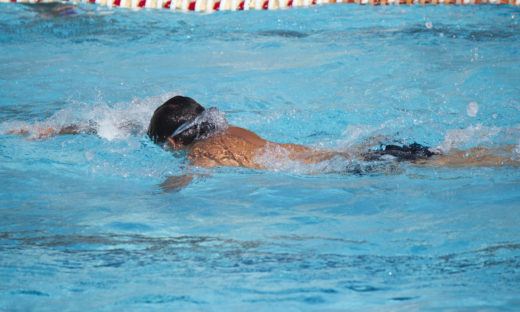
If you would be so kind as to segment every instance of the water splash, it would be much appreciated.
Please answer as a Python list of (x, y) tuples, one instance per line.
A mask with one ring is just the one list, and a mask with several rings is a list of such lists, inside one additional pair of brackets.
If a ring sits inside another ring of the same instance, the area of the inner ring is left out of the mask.
[(512, 150), (512, 159), (515, 160), (520, 160), (520, 141), (519, 141)]
[(385, 161), (373, 161), (369, 162), (358, 159), (353, 152), (351, 155), (346, 152), (341, 155), (336, 155), (328, 159), (314, 163), (309, 163), (294, 158), (291, 151), (280, 145), (269, 143), (255, 158), (255, 162), (262, 168), (269, 171), (308, 175), (332, 173), (349, 174), (355, 174), (360, 175), (377, 173), (378, 172), (387, 171), (389, 162)]
[(3, 123), (0, 127), (0, 131), (5, 134), (10, 133), (25, 135), (30, 139), (41, 139), (56, 134), (61, 129), (68, 127), (74, 127), (78, 132), (87, 133), (95, 133), (102, 138), (110, 141), (120, 139), (125, 139), (132, 135), (141, 135), (145, 133), (147, 129), (149, 121), (155, 108), (170, 98), (180, 93), (173, 91), (161, 95), (149, 97), (142, 99), (135, 98), (128, 102), (122, 102), (110, 105), (99, 99), (95, 103), (90, 103), (71, 101), (69, 106), (58, 111), (48, 118), (42, 121), (28, 122), (30, 121), (12, 121)]
[(303, 173), (305, 166), (300, 160), (291, 159), (290, 155), (290, 151), (282, 146), (275, 144), (268, 143), (262, 150), (255, 158), (255, 162), (262, 168), (264, 168), (270, 171), (279, 172), (284, 172)]
[(473, 125), (465, 129), (458, 129), (448, 130), (443, 141), (439, 145), (432, 149), (439, 152), (444, 153), (449, 152), (452, 148), (456, 148), (465, 147), (469, 145), (475, 146), (482, 143), (488, 142), (492, 142), (494, 138), (502, 132), (502, 129), (498, 127), (487, 127), (480, 124), (473, 126)]
[[(283, 172), (297, 174), (314, 174), (332, 172), (340, 172), (345, 166), (346, 159), (342, 158), (341, 160), (330, 160), (312, 164), (308, 164), (291, 156), (291, 151), (277, 144), (268, 143), (265, 147), (255, 158), (255, 162), (262, 168), (269, 171), (278, 172)], [(339, 167), (334, 169), (333, 166)]]
[(479, 107), (477, 102), (470, 102), (467, 107), (467, 109), (466, 111), (468, 116), (472, 117), (476, 117), (477, 114), (479, 110)]
[(345, 147), (349, 147), (354, 145), (361, 141), (361, 140), (371, 136), (379, 130), (384, 129), (384, 125), (377, 126), (363, 125), (348, 125), (345, 131), (343, 131), (341, 135), (343, 137), (337, 141), (338, 146)]

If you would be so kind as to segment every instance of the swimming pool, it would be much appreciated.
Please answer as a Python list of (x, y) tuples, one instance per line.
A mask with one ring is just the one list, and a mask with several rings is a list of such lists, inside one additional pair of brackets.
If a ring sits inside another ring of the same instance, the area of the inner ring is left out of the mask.
[[(389, 136), (408, 142), (455, 147), (520, 145), (520, 41), (519, 8), (510, 6), (372, 7), (337, 5), (278, 11), (221, 12), (208, 15), (156, 11), (96, 10), (73, 16), (50, 17), (27, 6), (2, 4), (0, 8), (0, 214), (0, 311), (120, 311), (180, 310), (185, 311), (394, 311), (514, 311), (520, 309), (520, 172), (513, 167), (429, 168), (400, 164), (401, 173), (357, 175), (330, 173), (345, 164), (337, 159), (321, 165), (322, 174), (308, 175), (310, 169), (297, 163), (273, 164), (269, 171), (228, 168), (199, 170), (208, 176), (200, 177), (179, 192), (163, 193), (159, 185), (166, 177), (185, 171), (184, 160), (150, 143), (144, 132), (154, 108), (171, 96), (182, 93), (225, 112), (231, 124), (245, 127), (268, 139), (327, 148), (349, 148), (372, 136)], [(33, 141), (6, 133), (14, 128), (89, 122), (99, 123), (99, 135), (71, 135)], [(133, 130), (117, 130), (120, 122), (133, 122)]]

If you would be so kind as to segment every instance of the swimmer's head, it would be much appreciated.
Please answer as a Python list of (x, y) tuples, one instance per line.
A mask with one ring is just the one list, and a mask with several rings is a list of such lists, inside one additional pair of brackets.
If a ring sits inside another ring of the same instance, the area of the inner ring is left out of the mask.
[[(170, 138), (180, 126), (194, 120), (198, 116), (206, 110), (201, 105), (191, 98), (182, 96), (175, 96), (167, 101), (156, 109), (150, 121), (147, 134), (154, 143), (159, 144), (164, 144), (168, 138)], [(175, 139), (179, 144), (187, 145), (193, 142), (199, 134), (196, 128), (190, 128), (176, 135), (175, 134)]]

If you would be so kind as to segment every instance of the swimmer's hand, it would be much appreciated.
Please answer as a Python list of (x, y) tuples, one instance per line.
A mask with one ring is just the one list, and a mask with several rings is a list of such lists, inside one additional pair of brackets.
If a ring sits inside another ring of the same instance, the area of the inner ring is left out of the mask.
[(164, 193), (168, 193), (180, 191), (180, 190), (188, 185), (194, 179), (193, 175), (187, 175), (183, 175), (175, 176), (171, 176), (169, 177), (163, 182), (159, 185), (163, 191)]

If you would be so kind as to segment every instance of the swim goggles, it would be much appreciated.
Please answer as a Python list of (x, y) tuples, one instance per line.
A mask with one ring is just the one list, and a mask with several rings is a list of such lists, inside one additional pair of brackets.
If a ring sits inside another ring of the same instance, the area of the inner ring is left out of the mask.
[[(186, 122), (181, 125), (177, 129), (170, 137), (173, 138), (182, 133), (194, 127), (198, 128), (197, 129), (197, 134), (195, 139), (201, 139), (220, 132), (225, 131), (228, 127), (228, 123), (225, 117), (225, 113), (220, 111), (216, 107), (212, 107), (205, 110), (194, 119)], [(201, 134), (201, 130), (206, 130), (202, 135)]]

